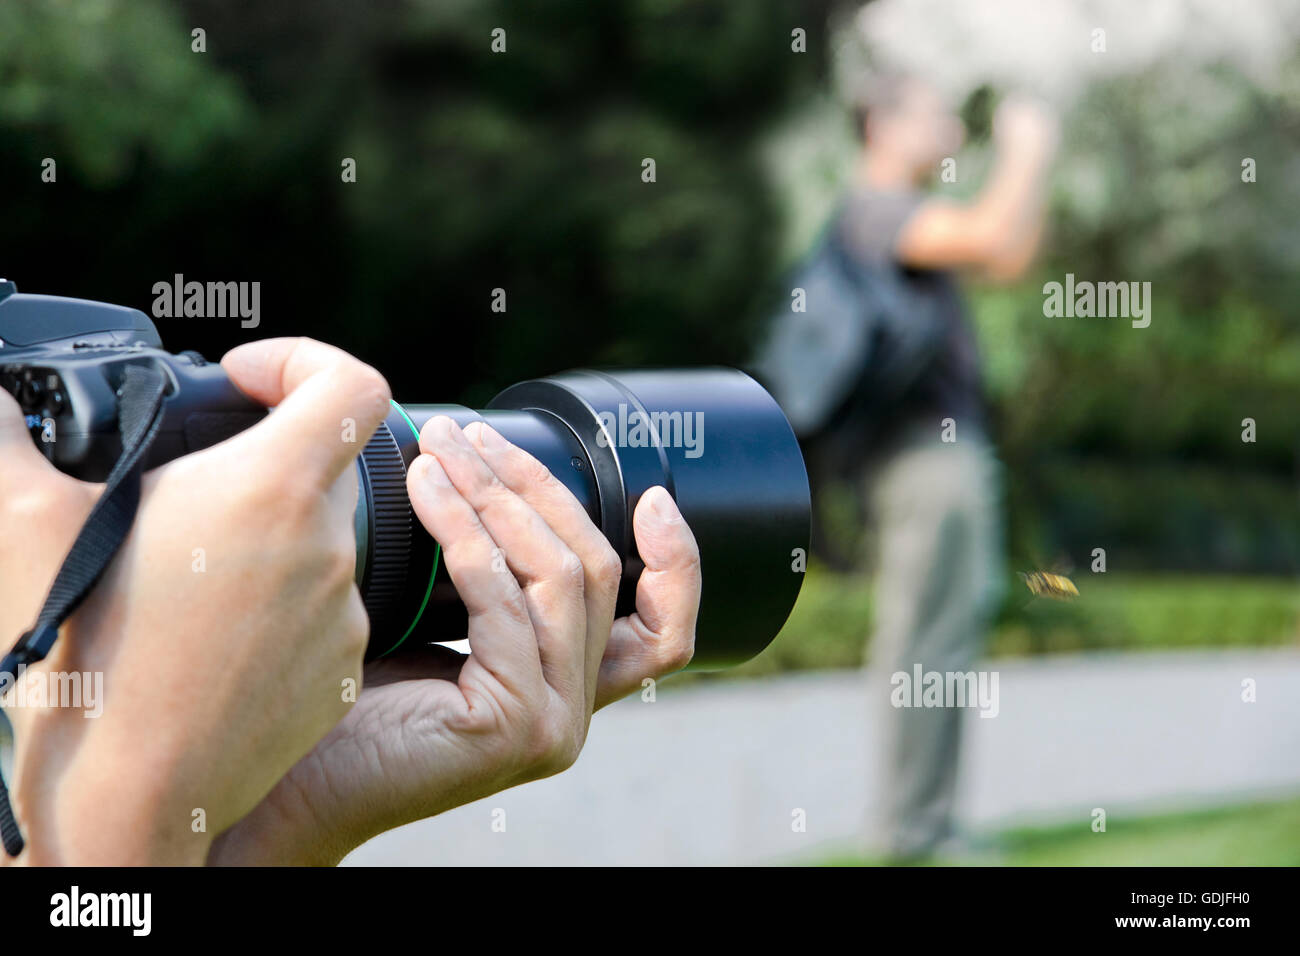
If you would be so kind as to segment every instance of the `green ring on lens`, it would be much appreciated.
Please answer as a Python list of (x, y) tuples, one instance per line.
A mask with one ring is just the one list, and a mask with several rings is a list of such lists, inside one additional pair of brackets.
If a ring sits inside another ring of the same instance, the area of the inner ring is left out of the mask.
[[(441, 546), (435, 540), (435, 550), (432, 570), (427, 588), (421, 604), (414, 619), (404, 634), (392, 647), (380, 654), (379, 658), (385, 657), (397, 650), (412, 633), (422, 618), (430, 599), (434, 585), (440, 561)], [(420, 437), (419, 431), (405, 411), (396, 401), (390, 400), (392, 406), (401, 416), (411, 428), (417, 442)]]

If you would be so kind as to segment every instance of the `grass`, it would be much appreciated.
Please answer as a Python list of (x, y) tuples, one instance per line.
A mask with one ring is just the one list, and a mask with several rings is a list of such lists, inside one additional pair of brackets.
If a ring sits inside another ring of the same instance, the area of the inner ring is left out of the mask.
[[(1005, 831), (996, 838), (997, 855), (974, 855), (960, 863), (1028, 866), (1300, 866), (1300, 798), (1281, 802), (1243, 805), (1215, 810), (1129, 818), (1115, 813), (1108, 816), (1106, 833), (1092, 833), (1090, 817), (1075, 825)], [(872, 865), (875, 861), (844, 855), (822, 861), (829, 866)]]
[[(1081, 596), (1070, 604), (1032, 597), (1018, 577), (1008, 574), (1006, 600), (990, 634), (988, 651), (994, 658), (1093, 650), (1149, 650), (1198, 648), (1296, 646), (1300, 641), (1300, 588), (1291, 579), (1218, 576), (1090, 574), (1086, 571), (1073, 576)], [(808, 570), (800, 599), (781, 634), (765, 652), (746, 665), (724, 672), (728, 677), (754, 677), (792, 670), (850, 668), (862, 665), (872, 617), (871, 580), (863, 574), (836, 574), (816, 565)]]

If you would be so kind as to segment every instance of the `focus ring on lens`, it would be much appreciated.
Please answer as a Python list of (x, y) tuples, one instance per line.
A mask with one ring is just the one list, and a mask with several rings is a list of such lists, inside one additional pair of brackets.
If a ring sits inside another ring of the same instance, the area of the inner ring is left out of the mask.
[(363, 588), (363, 602), (370, 619), (372, 641), (390, 634), (397, 623), (392, 619), (404, 593), (409, 571), (413, 517), (406, 487), (406, 465), (397, 441), (387, 423), (382, 423), (361, 454), (369, 486), (372, 529), (369, 569)]

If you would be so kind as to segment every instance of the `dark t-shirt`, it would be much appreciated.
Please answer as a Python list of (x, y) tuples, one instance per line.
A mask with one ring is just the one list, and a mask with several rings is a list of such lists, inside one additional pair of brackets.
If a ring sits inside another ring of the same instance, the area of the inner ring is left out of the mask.
[(909, 269), (898, 263), (895, 250), (900, 231), (927, 197), (918, 192), (886, 192), (858, 188), (846, 198), (841, 224), (843, 241), (851, 254), (874, 266), (899, 268), (917, 303), (932, 309), (944, 333), (933, 360), (897, 403), (888, 432), (930, 423), (937, 430), (942, 419), (952, 417), (958, 424), (959, 435), (965, 425), (983, 431), (985, 419), (977, 349), (964, 303), (953, 273), (943, 270)]

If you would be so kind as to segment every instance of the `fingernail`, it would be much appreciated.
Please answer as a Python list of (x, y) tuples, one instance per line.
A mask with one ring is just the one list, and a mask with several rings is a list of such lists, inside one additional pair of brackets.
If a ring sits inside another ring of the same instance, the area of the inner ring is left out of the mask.
[(459, 433), (459, 428), (455, 421), (448, 416), (440, 416), (431, 419), (431, 424), (434, 428), (434, 439), (456, 441)]
[(420, 457), (423, 462), (424, 473), (422, 479), (427, 486), (436, 489), (451, 487), (451, 483), (445, 471), (436, 457), (429, 454), (425, 454)]
[(478, 439), (481, 445), (486, 449), (492, 451), (498, 451), (502, 450), (506, 447), (506, 443), (504, 439), (496, 430), (482, 422), (478, 422)]
[(657, 517), (666, 522), (672, 522), (684, 520), (672, 496), (662, 486), (657, 486), (647, 493), (651, 495), (651, 509)]
[(449, 423), (447, 427), (448, 435), (453, 442), (465, 448), (472, 448), (471, 444), (460, 427), (454, 420), (448, 419)]
[(440, 415), (430, 419), (423, 428), (421, 434), (422, 439), (428, 443), (442, 440), (444, 435), (448, 434), (453, 423), (449, 417)]

